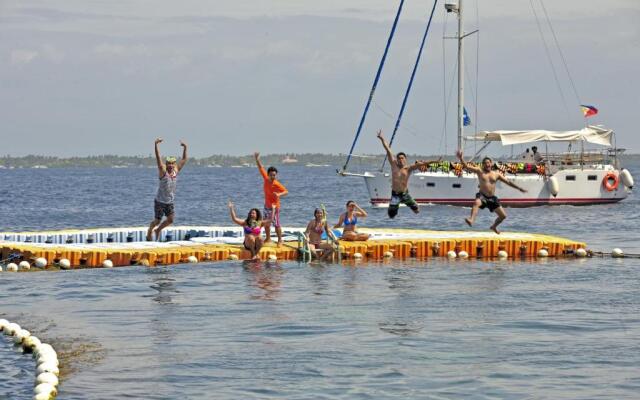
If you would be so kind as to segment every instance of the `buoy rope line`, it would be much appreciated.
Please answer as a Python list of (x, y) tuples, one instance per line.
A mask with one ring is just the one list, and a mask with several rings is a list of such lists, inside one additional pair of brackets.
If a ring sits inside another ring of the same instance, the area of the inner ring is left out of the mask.
[(36, 375), (33, 400), (49, 400), (54, 399), (57, 395), (57, 387), (59, 384), (59, 362), (56, 352), (51, 345), (42, 342), (36, 337), (31, 335), (29, 331), (21, 328), (18, 324), (12, 323), (5, 319), (0, 319), (0, 330), (4, 335), (12, 337), (15, 345), (22, 347), (24, 353), (32, 353), (36, 361)]
[(599, 257), (603, 258), (607, 257), (616, 258), (627, 258), (640, 259), (640, 253), (624, 253), (621, 249), (615, 248), (611, 253), (607, 252), (599, 251), (588, 251), (588, 257)]

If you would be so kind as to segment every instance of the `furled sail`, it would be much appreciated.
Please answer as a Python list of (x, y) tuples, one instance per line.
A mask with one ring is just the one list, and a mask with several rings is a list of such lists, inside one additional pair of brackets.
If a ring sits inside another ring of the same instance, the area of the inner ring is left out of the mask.
[(580, 130), (568, 131), (530, 130), (526, 131), (509, 131), (505, 130), (495, 131), (483, 131), (473, 136), (469, 136), (465, 138), (466, 140), (477, 141), (499, 141), (504, 145), (508, 145), (521, 144), (542, 141), (561, 141), (565, 142), (574, 141), (582, 141), (607, 146), (612, 146), (613, 130), (597, 126), (589, 126)]

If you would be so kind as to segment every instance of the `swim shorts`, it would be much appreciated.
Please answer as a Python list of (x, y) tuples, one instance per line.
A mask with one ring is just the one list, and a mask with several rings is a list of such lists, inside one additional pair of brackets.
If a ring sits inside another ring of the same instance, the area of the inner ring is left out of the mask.
[(490, 212), (494, 212), (494, 210), (500, 207), (501, 207), (501, 205), (499, 200), (497, 196), (487, 196), (479, 192), (476, 195), (476, 199), (480, 199), (481, 203), (480, 207), (481, 209), (488, 208)]
[(391, 199), (389, 205), (388, 213), (390, 218), (394, 218), (398, 211), (400, 203), (404, 204), (413, 210), (414, 212), (418, 210), (418, 206), (414, 199), (410, 195), (408, 191), (400, 193), (398, 192), (392, 191)]
[(174, 213), (174, 204), (172, 203), (162, 203), (156, 200), (154, 200), (154, 207), (155, 219), (160, 220), (163, 216), (167, 216), (168, 217), (173, 215)]
[(271, 219), (272, 222), (271, 222), (273, 226), (277, 228), (281, 227), (280, 222), (280, 208), (275, 208), (275, 213), (272, 213), (273, 209), (265, 207), (264, 210), (264, 218), (267, 219)]

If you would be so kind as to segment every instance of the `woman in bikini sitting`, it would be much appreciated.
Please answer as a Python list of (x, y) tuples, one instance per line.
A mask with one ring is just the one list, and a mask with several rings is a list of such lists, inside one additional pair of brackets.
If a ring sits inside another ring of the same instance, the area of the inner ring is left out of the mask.
[(265, 224), (271, 221), (262, 220), (260, 209), (254, 208), (250, 210), (245, 220), (239, 219), (236, 215), (233, 203), (230, 200), (228, 204), (232, 221), (237, 224), (243, 227), (245, 237), (243, 245), (251, 254), (253, 260), (259, 260), (260, 258), (258, 254), (263, 245), (263, 240), (261, 236), (261, 230)]
[(359, 233), (356, 230), (356, 225), (358, 221), (358, 217), (366, 218), (368, 214), (353, 201), (349, 200), (346, 204), (347, 211), (341, 214), (338, 222), (333, 228), (341, 228), (344, 224), (343, 233), (341, 239), (347, 241), (364, 241), (368, 240), (370, 236), (369, 234)]
[(336, 239), (332, 232), (328, 227), (326, 217), (324, 212), (322, 209), (316, 208), (314, 212), (314, 218), (308, 224), (304, 233), (308, 241), (312, 257), (317, 258), (316, 250), (322, 250), (321, 260), (327, 260), (332, 256), (334, 249), (331, 244), (322, 240), (322, 235), (325, 231), (328, 238), (330, 237), (335, 241)]

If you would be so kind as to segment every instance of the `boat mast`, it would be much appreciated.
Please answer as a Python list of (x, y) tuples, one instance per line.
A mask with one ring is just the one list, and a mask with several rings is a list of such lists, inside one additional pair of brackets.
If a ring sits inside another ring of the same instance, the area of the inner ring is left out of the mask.
[(458, 31), (457, 35), (458, 45), (458, 116), (457, 149), (462, 150), (462, 143), (464, 124), (464, 73), (463, 40), (464, 36), (463, 17), (463, 9), (462, 4), (463, 0), (458, 0), (458, 7), (457, 11), (458, 23)]

